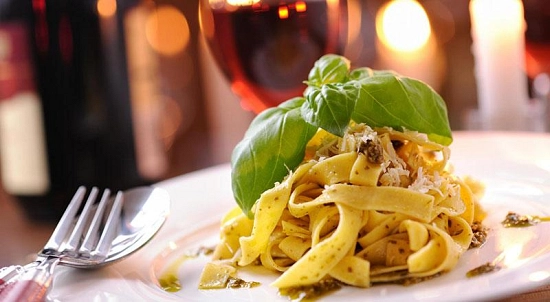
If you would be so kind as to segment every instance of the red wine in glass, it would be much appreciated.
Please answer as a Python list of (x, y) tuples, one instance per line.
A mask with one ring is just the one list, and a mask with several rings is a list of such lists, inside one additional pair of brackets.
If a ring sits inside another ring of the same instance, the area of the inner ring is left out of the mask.
[(216, 61), (230, 81), (232, 90), (241, 97), (243, 107), (256, 113), (277, 105), (290, 98), (302, 95), (308, 74), (314, 63), (322, 54), (333, 53), (342, 53), (347, 32), (345, 13), (347, 9), (345, 0), (256, 1), (252, 0), (201, 0), (200, 5), (201, 28)]

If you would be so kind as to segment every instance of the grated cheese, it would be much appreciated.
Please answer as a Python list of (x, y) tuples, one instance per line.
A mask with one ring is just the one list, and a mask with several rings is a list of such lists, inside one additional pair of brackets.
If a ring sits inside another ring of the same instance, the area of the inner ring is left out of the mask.
[[(383, 160), (381, 164), (382, 170), (379, 180), (379, 184), (383, 186), (391, 186), (408, 188), (421, 193), (436, 192), (443, 197), (446, 193), (450, 196), (454, 196), (458, 193), (440, 173), (436, 171), (431, 174), (423, 168), (422, 158), (410, 159), (408, 163), (402, 158), (397, 153), (392, 142), (381, 138), (376, 130), (364, 124), (351, 124), (343, 138), (332, 136), (327, 136), (316, 151), (314, 160), (318, 161), (322, 161), (334, 155), (350, 152), (360, 152), (365, 145), (374, 143), (379, 145), (383, 151)], [(427, 141), (427, 135), (415, 131), (405, 130), (402, 132), (419, 141)], [(393, 132), (392, 128), (384, 128), (389, 132)], [(443, 157), (449, 156), (443, 152)]]

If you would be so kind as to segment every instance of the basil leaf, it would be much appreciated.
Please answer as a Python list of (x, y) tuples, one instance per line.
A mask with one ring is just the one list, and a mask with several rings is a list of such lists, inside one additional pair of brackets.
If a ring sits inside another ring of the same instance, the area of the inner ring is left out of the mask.
[(295, 98), (283, 103), (278, 107), (268, 109), (259, 114), (251, 124), (243, 139), (235, 148), (232, 154), (232, 188), (236, 201), (245, 214), (251, 215), (250, 210), (262, 193), (273, 187), (275, 183), (283, 180), (286, 175), (300, 164), (304, 157), (306, 145), (316, 132), (317, 128), (309, 124), (301, 117), (300, 108), (304, 102), (304, 98)]
[(431, 140), (446, 145), (452, 144), (452, 137), (445, 102), (431, 87), (420, 81), (388, 72), (381, 72), (365, 78), (358, 80), (360, 88), (354, 111), (350, 119), (358, 123), (364, 123), (372, 127), (379, 127), (386, 126), (401, 130), (406, 129), (426, 133)]
[(329, 55), (325, 55), (315, 62), (313, 68), (311, 69), (306, 82), (309, 86), (313, 86), (318, 87), (324, 84), (335, 83), (342, 83), (346, 81), (350, 67), (350, 61), (344, 57), (336, 55), (330, 54)]
[(359, 91), (354, 82), (342, 84), (326, 84), (318, 88), (312, 88), (306, 92), (306, 101), (302, 106), (301, 112), (304, 120), (313, 125), (341, 137), (343, 136), (349, 124), (355, 105)]

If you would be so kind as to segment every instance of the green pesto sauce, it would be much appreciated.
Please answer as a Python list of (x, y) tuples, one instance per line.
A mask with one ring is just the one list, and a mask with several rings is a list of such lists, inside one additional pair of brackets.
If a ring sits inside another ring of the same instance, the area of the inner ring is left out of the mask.
[(235, 288), (233, 289), (240, 288), (251, 288), (256, 287), (262, 285), (258, 282), (254, 281), (248, 281), (242, 280), (244, 279), (229, 277), (225, 286), (227, 288)]
[(315, 284), (283, 288), (279, 290), (280, 295), (288, 297), (292, 301), (313, 301), (331, 292), (338, 290), (342, 287), (341, 283), (334, 279), (324, 279)]
[(200, 247), (195, 251), (186, 253), (175, 260), (169, 265), (165, 271), (158, 280), (159, 284), (164, 291), (171, 292), (176, 292), (182, 289), (181, 283), (178, 277), (178, 271), (183, 264), (187, 260), (194, 259), (200, 256), (212, 254), (214, 248), (204, 247)]
[(502, 268), (501, 267), (489, 262), (486, 263), (469, 271), (466, 273), (466, 277), (470, 278), (478, 276), (484, 274), (500, 270)]
[(550, 222), (550, 217), (543, 217), (526, 215), (522, 215), (512, 212), (508, 212), (505, 218), (502, 222), (503, 226), (508, 228), (511, 227), (526, 227), (533, 226), (541, 222)]
[(160, 277), (158, 281), (162, 289), (168, 292), (176, 292), (181, 290), (182, 286), (177, 274), (179, 269), (183, 263), (187, 260), (192, 259), (197, 257), (193, 255), (192, 256), (188, 255), (183, 255), (177, 259), (168, 266), (166, 270)]
[(159, 280), (159, 283), (162, 289), (168, 292), (178, 292), (182, 288), (179, 280), (177, 276), (173, 274), (165, 274), (167, 273), (163, 274)]

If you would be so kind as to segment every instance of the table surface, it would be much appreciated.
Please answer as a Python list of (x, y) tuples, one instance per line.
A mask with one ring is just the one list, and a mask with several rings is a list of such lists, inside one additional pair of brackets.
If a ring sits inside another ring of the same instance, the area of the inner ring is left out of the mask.
[[(49, 237), (56, 224), (39, 223), (28, 220), (16, 203), (14, 199), (9, 196), (4, 192), (0, 190), (0, 246), (2, 246), (2, 253), (0, 253), (0, 267), (15, 264), (24, 264), (34, 259), (36, 252), (41, 249)], [(550, 285), (528, 293), (499, 300), (501, 302), (514, 302), (518, 301), (522, 302), (541, 301), (550, 301)]]
[(16, 264), (23, 264), (34, 259), (35, 255), (43, 246), (46, 242), (54, 228), (56, 224), (39, 223), (28, 220), (13, 198), (8, 195), (2, 190), (0, 190), (0, 245), (2, 248), (0, 255), (0, 267)]

